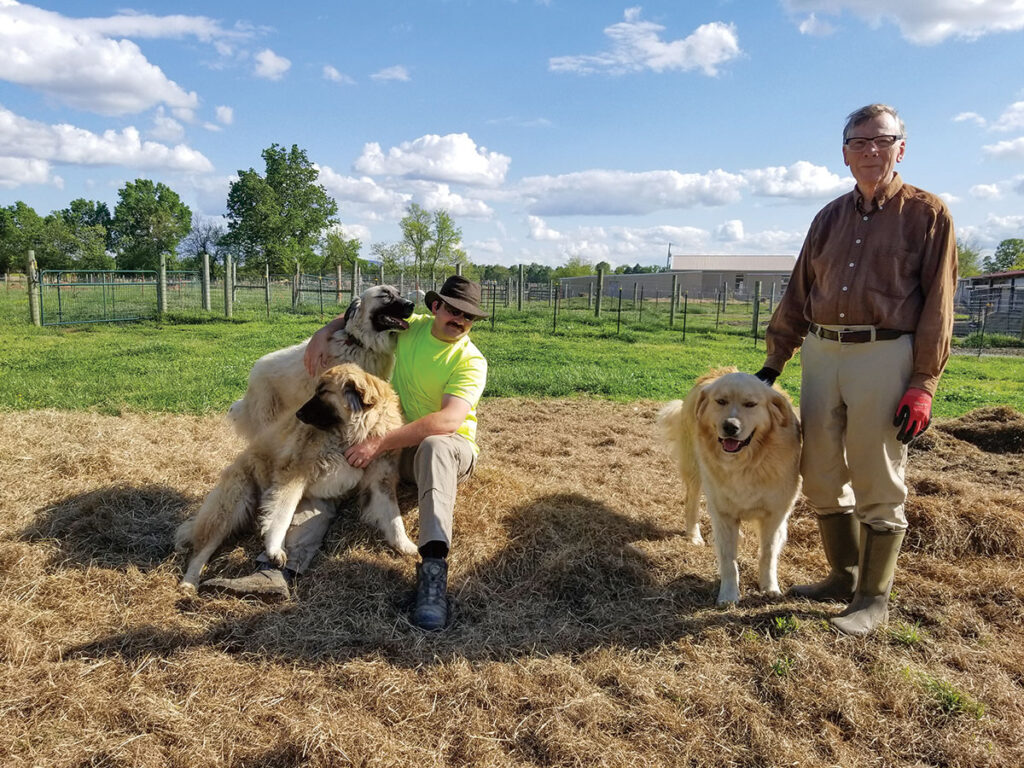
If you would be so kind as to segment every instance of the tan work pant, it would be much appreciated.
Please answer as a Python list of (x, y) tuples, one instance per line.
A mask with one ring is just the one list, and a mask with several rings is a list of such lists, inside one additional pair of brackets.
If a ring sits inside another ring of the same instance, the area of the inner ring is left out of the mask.
[[(857, 343), (842, 343), (807, 335), (801, 350), (802, 377), (800, 412), (804, 433), (801, 467), (804, 494), (819, 516), (854, 513), (859, 521), (880, 532), (906, 530), (907, 522), (904, 511), (907, 489), (904, 479), (908, 448), (897, 439), (893, 420), (898, 403), (905, 392), (912, 372), (913, 336), (908, 334), (892, 340)], [(822, 326), (835, 330), (860, 330), (864, 326)]]
[[(419, 531), (418, 542), (420, 546), (430, 541), (441, 541), (451, 545), (453, 516), (457, 485), (469, 477), (475, 467), (476, 457), (468, 440), (457, 434), (448, 436), (430, 436), (416, 446), (404, 449), (400, 461), (400, 476), (403, 481), (414, 482), (417, 487), (419, 503)], [(284, 548), (288, 555), (287, 567), (297, 573), (304, 572), (320, 549), (327, 531), (337, 514), (335, 500), (313, 500), (302, 498), (284, 540)], [(268, 561), (264, 552), (257, 558), (262, 562)]]

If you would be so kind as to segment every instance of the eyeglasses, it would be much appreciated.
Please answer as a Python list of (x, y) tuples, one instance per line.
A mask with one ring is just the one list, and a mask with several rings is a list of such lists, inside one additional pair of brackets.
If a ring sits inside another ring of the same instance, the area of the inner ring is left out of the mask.
[(471, 322), (477, 321), (478, 317), (453, 306), (447, 302), (443, 301), (440, 303), (442, 303), (449, 314), (450, 314), (455, 318), (463, 317), (466, 321)]
[(844, 145), (853, 151), (857, 152), (862, 151), (871, 145), (883, 150), (891, 148), (896, 142), (901, 140), (905, 137), (898, 135), (881, 135), (871, 138), (866, 138), (860, 137), (848, 138), (844, 140)]

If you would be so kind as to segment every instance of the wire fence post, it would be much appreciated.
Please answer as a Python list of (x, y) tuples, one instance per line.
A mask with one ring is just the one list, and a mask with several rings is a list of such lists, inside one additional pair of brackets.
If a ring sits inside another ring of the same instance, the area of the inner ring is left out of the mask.
[(618, 291), (618, 300), (617, 323), (617, 329), (616, 333), (619, 334), (621, 327), (622, 301), (622, 287), (620, 283)]
[[(644, 295), (644, 286), (641, 286), (639, 293), (638, 316), (638, 324), (642, 324), (643, 303)], [(634, 284), (634, 294), (636, 294), (636, 284)]]
[(358, 263), (357, 261), (353, 260), (351, 276), (351, 296), (350, 301), (354, 301), (357, 297)]
[(557, 296), (553, 303), (553, 319), (552, 334), (555, 334), (557, 330), (557, 323), (558, 303)]
[(30, 314), (31, 322), (36, 326), (42, 326), (42, 321), (41, 308), (42, 288), (39, 279), (34, 250), (29, 250), (27, 256), (26, 269), (28, 284), (28, 291)]
[(670, 328), (674, 327), (676, 308), (676, 304), (678, 292), (678, 275), (673, 275), (672, 280), (672, 291), (670, 301)]
[(300, 288), (301, 284), (300, 267), (298, 263), (296, 263), (296, 267), (292, 279), (292, 310), (295, 311), (300, 301)]
[(760, 307), (761, 281), (756, 281), (754, 285), (754, 289), (752, 305), (752, 333), (755, 347), (756, 347), (759, 334), (759, 313)]
[(497, 283), (495, 280), (491, 287), (491, 329), (493, 332), (496, 318), (496, 305)]
[(271, 284), (269, 266), (269, 260), (264, 266), (265, 294), (266, 313), (268, 320), (270, 316), (271, 302)]
[[(602, 297), (604, 289), (604, 271), (600, 267), (597, 271), (597, 281), (595, 299), (595, 318), (600, 318), (601, 310)], [(621, 315), (621, 284), (620, 287), (620, 292), (619, 311)]]
[(518, 264), (518, 279), (517, 302), (517, 311), (523, 311), (524, 291), (525, 286), (524, 281), (524, 264)]
[(716, 306), (716, 312), (715, 329), (717, 333), (719, 326), (720, 317), (721, 309), (721, 301), (719, 291), (716, 290), (715, 298)]
[(687, 323), (687, 316), (688, 294), (684, 292), (683, 299), (683, 319), (682, 340), (685, 344), (686, 337)]

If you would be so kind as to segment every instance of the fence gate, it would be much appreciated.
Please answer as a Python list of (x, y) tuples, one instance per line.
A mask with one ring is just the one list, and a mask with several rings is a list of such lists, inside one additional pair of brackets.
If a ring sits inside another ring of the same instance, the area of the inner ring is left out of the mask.
[(40, 272), (39, 292), (40, 296), (40, 317), (42, 325), (58, 325), (106, 322), (123, 322), (155, 318), (158, 313), (157, 291), (158, 287), (156, 271), (127, 271), (123, 270), (85, 271), (46, 270)]

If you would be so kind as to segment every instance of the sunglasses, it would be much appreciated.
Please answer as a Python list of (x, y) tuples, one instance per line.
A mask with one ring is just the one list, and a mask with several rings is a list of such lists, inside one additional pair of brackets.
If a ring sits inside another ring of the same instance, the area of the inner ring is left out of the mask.
[(473, 322), (480, 318), (477, 316), (473, 315), (451, 305), (449, 303), (442, 300), (441, 302), (449, 314), (454, 318), (462, 317), (469, 322)]

